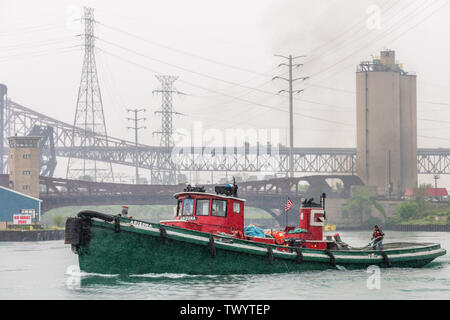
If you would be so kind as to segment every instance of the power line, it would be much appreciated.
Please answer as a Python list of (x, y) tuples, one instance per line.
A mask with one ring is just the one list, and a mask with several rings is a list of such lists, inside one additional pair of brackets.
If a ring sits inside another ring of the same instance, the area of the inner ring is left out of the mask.
[(219, 65), (241, 71), (249, 73), (255, 74), (266, 77), (270, 76), (270, 74), (262, 73), (258, 71), (253, 70), (238, 66), (226, 63), (199, 55), (194, 53), (179, 49), (168, 46), (142, 37), (120, 29), (116, 27), (113, 27), (105, 24), (101, 24), (105, 27), (119, 32), (152, 45), (156, 46), (172, 51), (202, 60)]
[(0, 57), (0, 62), (4, 62), (9, 61), (18, 60), (26, 58), (30, 58), (49, 55), (58, 54), (60, 53), (73, 52), (76, 50), (73, 50), (80, 47), (76, 45), (74, 46), (68, 46), (59, 48), (55, 48), (50, 50), (44, 50), (26, 53), (6, 56)]
[(423, 121), (438, 123), (450, 123), (450, 121), (440, 120), (432, 119), (428, 119), (418, 118), (418, 120)]
[[(190, 52), (159, 43), (153, 40), (148, 39), (129, 32), (116, 27), (115, 27), (102, 23), (101, 24), (107, 28), (121, 33), (142, 41), (154, 46), (156, 46), (179, 53), (196, 58), (213, 63), (219, 65), (227, 67), (241, 71), (251, 73), (262, 76), (270, 76), (269, 71), (265, 72), (261, 72), (223, 62), (199, 55), (195, 53)], [(358, 26), (360, 22), (366, 20), (363, 18), (349, 28), (338, 36), (333, 38), (331, 41), (328, 41), (323, 44), (316, 47), (310, 51), (311, 54), (328, 45), (336, 41), (350, 31)], [(386, 0), (382, 7), (386, 4), (391, 2), (390, 0)], [(395, 3), (386, 9), (388, 10), (396, 5)], [(358, 31), (362, 29), (359, 27)]]
[(417, 102), (419, 102), (427, 104), (439, 105), (446, 106), (450, 106), (450, 103), (436, 102), (434, 102), (421, 100), (419, 101)]
[(450, 138), (437, 137), (423, 136), (418, 136), (421, 138), (431, 139), (440, 140), (450, 141)]
[[(411, 19), (405, 19), (404, 18), (398, 21), (391, 26), (388, 30), (389, 32), (382, 34), (381, 36), (374, 39), (368, 44), (357, 49), (351, 54), (345, 57), (339, 61), (322, 70), (313, 75), (315, 76), (328, 70), (341, 63), (349, 58), (354, 54), (359, 51), (367, 47), (374, 42), (378, 42), (379, 41), (388, 34), (394, 33), (392, 32), (395, 31), (394, 26), (399, 23), (400, 23), (399, 27), (411, 21)], [(395, 41), (406, 33), (415, 28), (448, 4), (450, 2), (447, 2), (438, 7), (427, 16), (416, 24), (409, 28), (399, 35), (390, 40), (391, 42)], [(340, 70), (329, 76), (319, 80), (322, 81), (328, 79), (343, 71), (354, 67), (353, 62), (352, 64), (340, 69)], [(431, 2), (429, 4), (421, 13), (435, 3)], [(406, 20), (406, 22), (401, 21)], [(412, 13), (410, 12), (409, 16)]]
[[(223, 82), (234, 86), (238, 86), (247, 89), (262, 93), (268, 95), (273, 95), (273, 92), (264, 90), (258, 88), (246, 86), (242, 84), (227, 80), (219, 78), (190, 69), (171, 63), (162, 60), (157, 58), (151, 57), (147, 55), (114, 43), (110, 41), (103, 39), (99, 39), (99, 40), (116, 47), (147, 59), (155, 61), (159, 63), (163, 64), (194, 74), (210, 79), (217, 81)], [(335, 107), (342, 108), (341, 106), (337, 106), (310, 100), (301, 99), (297, 99), (293, 99), (313, 104), (323, 105)], [(221, 92), (220, 95), (224, 95)], [(284, 97), (281, 94), (280, 97)], [(210, 89), (206, 91), (211, 91)]]
[[(339, 42), (338, 44), (322, 54), (316, 54), (320, 51), (319, 48), (316, 48), (307, 53), (308, 56), (313, 56), (311, 59), (306, 61), (306, 63), (310, 64), (320, 58), (323, 59), (323, 58), (340, 51), (342, 49), (348, 48), (348, 44), (356, 43), (361, 39), (367, 37), (367, 33), (371, 32), (365, 32), (359, 36), (358, 34), (363, 31), (368, 29), (363, 27), (358, 27), (360, 23), (366, 21), (367, 17), (363, 15), (363, 18), (353, 25), (350, 29), (355, 28), (356, 32), (353, 34), (358, 36), (355, 37), (351, 36), (346, 36), (344, 40)], [(397, 5), (395, 1), (387, 0), (391, 5), (387, 8), (383, 15), (383, 19), (385, 19), (391, 15), (389, 11)], [(347, 34), (345, 32), (335, 37), (330, 41), (325, 43), (324, 45), (335, 42), (343, 36)]]
[(22, 43), (11, 45), (5, 46), (1, 46), (0, 48), (1, 52), (8, 51), (19, 49), (23, 49), (39, 47), (45, 47), (49, 45), (54, 44), (64, 43), (69, 41), (73, 42), (74, 40), (73, 38), (61, 37), (57, 38), (43, 40), (31, 42)]
[[(207, 78), (229, 84), (231, 86), (226, 88), (224, 90), (234, 87), (240, 87), (266, 94), (272, 95), (272, 93), (258, 88), (243, 85), (252, 79), (239, 83), (238, 83), (222, 79), (193, 70), (186, 68), (146, 55), (142, 54), (138, 52), (104, 39), (98, 39), (104, 42), (122, 49), (166, 65)], [(259, 76), (271, 76), (267, 72), (273, 71), (274, 69), (269, 70), (264, 73), (225, 63), (198, 55), (193, 53), (178, 49), (164, 45), (130, 33), (121, 29), (103, 24), (102, 25), (108, 28), (125, 34), (145, 42), (177, 52), (213, 63), (238, 70), (255, 74)], [(327, 105), (319, 102), (307, 100), (298, 100), (313, 104)], [(328, 105), (328, 106), (336, 107), (340, 108), (340, 106)], [(311, 85), (320, 88), (324, 86)]]
[(256, 88), (246, 86), (242, 84), (220, 78), (194, 70), (183, 67), (163, 60), (146, 55), (131, 49), (125, 47), (104, 39), (98, 38), (99, 40), (108, 44), (142, 57), (146, 58), (171, 67), (184, 71), (207, 78), (213, 80), (229, 84), (229, 85), (243, 87), (241, 88), (249, 89), (263, 93), (272, 95), (274, 93), (263, 90)]
[[(407, 14), (407, 15), (400, 19), (392, 25), (391, 26), (384, 34), (381, 34), (381, 37), (384, 37), (388, 34), (389, 34), (396, 30), (394, 28), (397, 24), (402, 25), (404, 24), (403, 21), (409, 22), (410, 20), (406, 18), (408, 18), (412, 15), (414, 16), (416, 11), (420, 11), (421, 14), (424, 10), (425, 10), (430, 7), (435, 3), (426, 1), (421, 6), (427, 3), (429, 4), (425, 7), (425, 9), (419, 10), (417, 9), (421, 9), (420, 6)], [(333, 64), (319, 71), (312, 74), (311, 77), (312, 78), (329, 70), (336, 66), (345, 61), (349, 58), (353, 56), (356, 52), (360, 51), (373, 43), (373, 39), (371, 42), (362, 46), (358, 47), (358, 49), (350, 54), (339, 60)], [(380, 37), (376, 37), (376, 39), (379, 39)], [(309, 61), (305, 62), (308, 63)]]
[[(330, 90), (335, 91), (341, 91), (350, 94), (356, 94), (356, 91), (349, 90), (345, 89), (336, 88), (324, 86), (317, 86), (319, 87)], [(441, 102), (437, 102), (422, 100), (417, 100), (418, 103), (430, 104), (435, 105), (450, 106), (450, 103)], [(309, 86), (315, 87), (318, 85), (311, 85)]]
[(5, 32), (1, 32), (0, 35), (3, 36), (18, 35), (16, 34), (30, 33), (39, 32), (52, 29), (56, 27), (60, 27), (66, 25), (63, 23), (58, 23), (56, 24), (48, 24), (37, 26), (32, 26), (14, 30), (14, 31)]
[[(281, 112), (288, 112), (288, 111), (271, 106), (245, 99), (237, 97), (212, 89), (199, 85), (193, 83), (185, 80), (178, 80), (190, 86), (231, 98), (231, 99), (249, 104), (260, 106), (269, 109)], [(103, 49), (99, 49), (104, 53), (123, 61), (136, 66), (143, 69), (150, 71), (155, 74), (159, 74), (160, 72), (143, 65), (127, 59), (120, 56), (107, 51)], [(349, 126), (350, 124), (316, 117), (299, 113), (293, 113), (308, 119), (326, 122), (336, 124), (342, 125)]]

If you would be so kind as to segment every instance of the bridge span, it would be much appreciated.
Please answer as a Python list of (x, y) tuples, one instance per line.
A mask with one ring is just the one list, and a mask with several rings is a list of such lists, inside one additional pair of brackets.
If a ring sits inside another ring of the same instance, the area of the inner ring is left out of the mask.
[[(40, 176), (40, 197), (43, 201), (42, 206), (43, 212), (60, 207), (71, 206), (102, 205), (174, 205), (173, 194), (184, 190), (185, 185), (160, 185), (104, 183), (76, 180)], [(238, 196), (247, 200), (246, 205), (262, 209), (268, 212), (276, 219), (280, 219), (278, 212), (283, 208), (288, 196), (294, 201), (303, 197), (312, 197), (319, 199), (320, 194), (325, 192), (328, 198), (344, 198), (349, 196), (351, 185), (363, 185), (359, 177), (350, 175), (319, 175), (312, 176), (289, 178), (279, 178), (267, 180), (251, 181), (239, 183)], [(334, 191), (328, 183), (329, 179), (340, 180), (343, 186), (340, 192)], [(8, 186), (8, 175), (0, 175), (0, 185)], [(310, 185), (305, 192), (298, 186), (305, 182)], [(210, 192), (214, 192), (214, 185), (205, 185), (205, 189)]]
[[(56, 165), (56, 157), (74, 158), (99, 161), (134, 167), (136, 163), (136, 153), (139, 168), (151, 170), (170, 170), (174, 169), (179, 172), (193, 171), (202, 172), (258, 172), (285, 173), (289, 172), (289, 148), (282, 146), (242, 146), (229, 149), (222, 147), (188, 147), (171, 150), (172, 163), (167, 163), (167, 148), (140, 144), (136, 146), (134, 142), (86, 131), (32, 110), (7, 98), (4, 113), (4, 125), (2, 129), (5, 146), (7, 137), (15, 134), (22, 135), (39, 134), (44, 136), (41, 152), (45, 158), (41, 162), (41, 171), (42, 175), (52, 176)], [(356, 148), (294, 148), (294, 172), (332, 174), (356, 174)], [(418, 149), (417, 161), (418, 173), (423, 174), (450, 174), (450, 149)], [(87, 138), (92, 141), (92, 146), (85, 148), (78, 147), (80, 141)], [(7, 164), (7, 157), (3, 157), (5, 169)], [(2, 151), (7, 155), (7, 148)]]

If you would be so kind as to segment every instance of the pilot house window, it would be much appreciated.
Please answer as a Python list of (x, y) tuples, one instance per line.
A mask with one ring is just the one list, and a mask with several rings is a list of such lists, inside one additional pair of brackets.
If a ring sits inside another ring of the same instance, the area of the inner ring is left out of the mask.
[(180, 214), (182, 202), (182, 200), (178, 200), (177, 202), (176, 211), (176, 216), (179, 216)]
[(198, 199), (196, 205), (196, 216), (208, 216), (209, 214), (210, 199)]
[(225, 217), (226, 215), (226, 213), (227, 201), (221, 200), (213, 200), (212, 203), (212, 216)]
[(194, 199), (184, 199), (183, 204), (183, 208), (182, 215), (187, 216), (191, 216), (193, 215)]

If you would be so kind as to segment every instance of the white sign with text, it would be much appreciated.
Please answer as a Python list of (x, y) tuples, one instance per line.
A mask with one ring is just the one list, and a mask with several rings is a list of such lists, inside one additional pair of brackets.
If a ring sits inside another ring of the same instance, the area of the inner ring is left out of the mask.
[(32, 215), (30, 214), (17, 214), (13, 215), (13, 224), (15, 225), (19, 225), (23, 224), (28, 225), (32, 223)]

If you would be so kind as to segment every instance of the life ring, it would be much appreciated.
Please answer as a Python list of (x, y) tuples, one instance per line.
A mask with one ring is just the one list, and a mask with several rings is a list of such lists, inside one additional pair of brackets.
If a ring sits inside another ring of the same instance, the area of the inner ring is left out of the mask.
[(271, 233), (273, 234), (272, 235), (275, 239), (275, 243), (279, 245), (283, 245), (285, 241), (285, 233), (282, 231), (276, 231)]
[(239, 230), (235, 230), (233, 233), (234, 237), (239, 239), (243, 239), (244, 237), (243, 233), (241, 233), (243, 232)]

